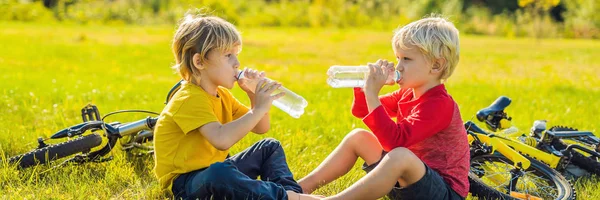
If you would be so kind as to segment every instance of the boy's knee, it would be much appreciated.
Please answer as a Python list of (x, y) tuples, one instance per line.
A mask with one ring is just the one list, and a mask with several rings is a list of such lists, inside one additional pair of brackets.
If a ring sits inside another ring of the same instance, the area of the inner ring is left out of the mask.
[(202, 176), (201, 180), (195, 180), (193, 181), (212, 182), (216, 182), (220, 181), (227, 182), (232, 181), (230, 180), (234, 178), (235, 173), (231, 173), (236, 170), (235, 166), (232, 164), (228, 162), (219, 162), (211, 164), (206, 170), (202, 172), (206, 175)]
[(365, 141), (363, 140), (370, 138), (368, 137), (372, 137), (372, 133), (369, 132), (369, 131), (362, 129), (358, 128), (351, 131), (351, 132), (346, 135), (344, 140), (355, 141)]
[(392, 149), (388, 154), (390, 157), (395, 159), (402, 158), (406, 158), (411, 156), (415, 156), (413, 152), (407, 148), (403, 147), (399, 147)]
[(259, 141), (269, 145), (280, 145), (280, 143), (277, 139), (271, 138), (266, 138)]
[(266, 138), (261, 140), (257, 143), (263, 148), (281, 148), (281, 143), (277, 140), (273, 138)]
[(418, 161), (421, 162), (419, 158), (410, 150), (406, 148), (402, 147), (398, 147), (391, 150), (391, 151), (387, 153), (387, 156), (389, 156), (391, 162), (402, 164), (407, 163), (414, 163)]

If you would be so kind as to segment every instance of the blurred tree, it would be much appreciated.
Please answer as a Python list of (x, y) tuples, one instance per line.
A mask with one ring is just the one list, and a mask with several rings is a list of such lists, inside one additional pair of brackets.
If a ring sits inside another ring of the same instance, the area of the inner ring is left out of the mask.
[[(497, 15), (507, 12), (514, 15), (515, 11), (535, 2), (537, 0), (525, 0), (523, 3), (523, 0), (504, 0), (500, 1), (496, 0), (463, 0), (463, 11), (466, 11), (469, 7), (474, 6), (479, 6), (487, 8), (493, 15)], [(551, 7), (550, 11), (550, 15), (554, 21), (561, 22), (565, 21), (563, 15), (566, 10), (566, 8), (564, 4), (558, 0), (543, 0), (546, 5)]]
[(54, 15), (57, 20), (61, 21), (68, 15), (67, 11), (69, 6), (73, 5), (79, 1), (75, 0), (43, 0), (43, 5), (47, 8), (51, 9), (53, 11)]
[(532, 18), (534, 31), (533, 33), (536, 38), (540, 38), (543, 31), (542, 22), (548, 14), (550, 9), (557, 6), (560, 2), (560, 0), (519, 0), (519, 6), (525, 8), (526, 12), (528, 12)]
[(491, 13), (494, 14), (500, 14), (504, 12), (508, 12), (512, 13), (518, 9), (519, 9), (519, 6), (517, 0), (505, 0), (501, 1), (495, 0), (463, 0), (463, 10), (466, 11), (469, 7), (474, 6), (479, 6), (488, 8)]
[(169, 2), (166, 0), (150, 0), (150, 2), (149, 3), (154, 15), (156, 15), (160, 12), (161, 4), (166, 4)]
[(533, 6), (539, 7), (545, 10), (548, 10), (553, 7), (558, 5), (560, 2), (560, 0), (519, 0), (519, 2), (518, 2), (520, 7), (525, 7), (531, 5), (535, 5)]
[(565, 13), (565, 34), (570, 37), (593, 38), (600, 39), (600, 14), (597, 12), (600, 11), (600, 0), (570, 0), (564, 1), (565, 7), (568, 9)]
[(563, 22), (565, 21), (564, 14), (567, 10), (566, 6), (561, 2), (557, 6), (553, 7), (550, 11), (550, 15), (552, 16), (552, 19), (558, 22)]
[(43, 5), (47, 8), (52, 8), (56, 7), (56, 6), (58, 2), (58, 0), (43, 0)]

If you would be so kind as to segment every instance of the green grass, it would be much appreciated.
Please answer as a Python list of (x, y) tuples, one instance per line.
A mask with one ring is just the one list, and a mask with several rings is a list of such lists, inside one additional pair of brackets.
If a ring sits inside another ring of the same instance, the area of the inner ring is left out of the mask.
[[(79, 109), (88, 103), (96, 103), (102, 114), (121, 109), (144, 109), (158, 112), (162, 110), (166, 92), (180, 79), (170, 68), (174, 61), (170, 49), (170, 42), (175, 26), (143, 27), (126, 27), (27, 24), (0, 22), (0, 133), (0, 158), (17, 155), (35, 147), (35, 139), (40, 136), (48, 137), (56, 131), (80, 122)], [(477, 110), (488, 105), (500, 95), (510, 96), (514, 100), (507, 111), (520, 130), (527, 131), (535, 119), (549, 119), (549, 125), (565, 125), (600, 133), (597, 113), (600, 109), (600, 41), (586, 40), (550, 40), (512, 39), (472, 36), (461, 36), (461, 61), (446, 86), (461, 108), (463, 120), (470, 120)], [(274, 137), (283, 143), (291, 169), (297, 178), (305, 176), (327, 156), (350, 130), (366, 126), (350, 114), (352, 89), (332, 89), (325, 83), (327, 67), (337, 64), (356, 65), (375, 61), (380, 58), (395, 60), (389, 43), (394, 26), (387, 31), (320, 29), (241, 28), (244, 44), (240, 58), (242, 65), (267, 71), (268, 76), (283, 83), (287, 87), (306, 98), (309, 103), (305, 115), (297, 120), (274, 108), (272, 112), (272, 128), (266, 135), (249, 135), (232, 148), (233, 153), (238, 152), (261, 138)], [(0, 168), (0, 198), (56, 199), (111, 198), (150, 199), (163, 198), (151, 170), (153, 166), (152, 159), (128, 160), (121, 151), (113, 151), (114, 161), (61, 168), (38, 174), (49, 169), (47, 165), (19, 171), (3, 162)], [(364, 175), (359, 169), (360, 161), (348, 175), (317, 191), (317, 194), (332, 195), (344, 189)], [(600, 185), (594, 180), (577, 183), (578, 196), (583, 199), (600, 199)], [(111, 119), (123, 121), (132, 120), (147, 116), (140, 114), (126, 114)], [(238, 87), (232, 91), (244, 104), (249, 102)], [(392, 91), (397, 87), (386, 87), (382, 93)]]

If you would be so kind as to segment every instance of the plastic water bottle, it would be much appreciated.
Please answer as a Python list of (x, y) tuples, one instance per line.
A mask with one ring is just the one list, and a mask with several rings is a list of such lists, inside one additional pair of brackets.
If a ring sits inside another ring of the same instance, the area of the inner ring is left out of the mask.
[[(327, 72), (328, 78), (327, 83), (334, 88), (357, 87), (363, 87), (366, 81), (369, 71), (368, 66), (342, 66), (334, 65), (329, 68)], [(386, 85), (392, 85), (396, 82), (402, 77), (399, 71), (394, 70), (395, 73), (391, 73), (386, 81)]]
[[(273, 101), (273, 105), (283, 111), (287, 113), (294, 118), (299, 118), (304, 112), (304, 108), (307, 107), (308, 103), (304, 98), (286, 88), (282, 86), (274, 91), (273, 94), (277, 94), (283, 92), (286, 94), (282, 97)], [(247, 86), (254, 92), (258, 83), (259, 79), (248, 79), (246, 82)], [(237, 76), (238, 80), (245, 77), (245, 70), (241, 70)]]

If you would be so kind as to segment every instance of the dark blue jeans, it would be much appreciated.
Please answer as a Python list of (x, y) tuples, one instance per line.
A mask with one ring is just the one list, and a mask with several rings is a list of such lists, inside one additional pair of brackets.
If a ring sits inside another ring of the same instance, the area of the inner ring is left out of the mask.
[[(206, 168), (186, 173), (179, 176), (175, 179), (172, 188), (173, 193), (176, 199), (214, 199), (218, 200), (223, 199), (235, 200), (240, 199), (287, 199), (286, 190), (302, 193), (302, 189), (294, 179), (292, 174), (287, 164), (284, 152), (280, 144), (277, 140), (269, 138), (261, 140), (245, 150), (233, 156), (228, 158), (223, 162), (218, 162), (213, 164)], [(256, 180), (259, 175), (262, 180)]]

